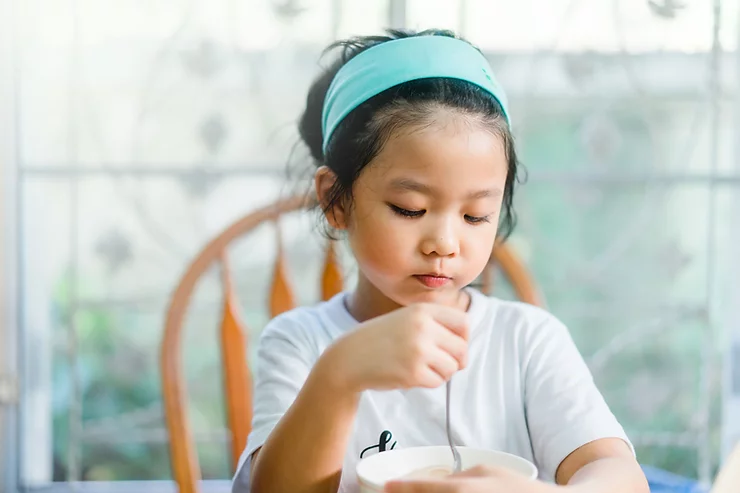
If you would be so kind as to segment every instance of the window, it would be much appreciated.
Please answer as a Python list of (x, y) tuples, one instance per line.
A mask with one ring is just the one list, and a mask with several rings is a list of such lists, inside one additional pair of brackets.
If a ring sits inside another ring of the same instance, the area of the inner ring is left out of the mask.
[[(158, 349), (168, 297), (187, 264), (206, 241), (232, 221), (290, 187), (304, 187), (305, 150), (290, 151), (297, 138), (294, 125), (325, 44), (338, 37), (374, 32), (401, 19), (413, 28), (444, 27), (459, 30), (489, 56), (512, 101), (515, 131), (530, 179), (516, 197), (520, 223), (511, 241), (534, 271), (552, 311), (568, 325), (606, 397), (637, 446), (641, 462), (707, 480), (713, 475), (722, 445), (740, 435), (740, 422), (733, 421), (740, 398), (732, 389), (733, 359), (720, 343), (740, 321), (731, 301), (739, 296), (736, 248), (740, 226), (740, 158), (735, 148), (739, 110), (730, 103), (737, 90), (738, 0), (721, 1), (721, 53), (712, 64), (713, 7), (707, 2), (691, 2), (676, 10), (668, 1), (604, 1), (294, 0), (235, 2), (102, 2), (87, 0), (67, 3), (0, 0), (0, 33), (15, 32), (16, 44), (1, 43), (0, 62), (16, 59), (18, 120), (9, 119), (17, 138), (17, 174), (0, 167), (0, 178), (13, 178), (19, 198), (10, 215), (19, 226), (18, 330), (22, 331), (22, 419), (17, 452), (21, 486), (38, 489), (69, 481), (157, 481), (171, 478), (159, 390)], [(199, 287), (187, 324), (186, 353), (192, 419), (204, 478), (223, 489), (229, 476), (215, 332), (219, 293), (215, 273)], [(266, 228), (237, 247), (233, 259), (242, 309), (254, 340), (266, 321), (263, 287), (271, 273), (275, 232)], [(281, 225), (301, 300), (316, 299), (314, 257), (322, 244), (309, 219), (296, 217)], [(286, 185), (285, 165), (298, 171)], [(7, 154), (0, 139), (0, 161)]]
[[(126, 2), (60, 4), (16, 2), (19, 70), (19, 219), (21, 226), (22, 325), (25, 354), (21, 476), (26, 486), (42, 486), (54, 481), (168, 480), (170, 470), (160, 397), (158, 355), (164, 314), (172, 289), (188, 262), (209, 238), (243, 213), (272, 200), (284, 187), (284, 169), (296, 137), (294, 123), (324, 46), (337, 36), (353, 32), (376, 32), (385, 21), (388, 7), (382, 2), (313, 0), (309, 2), (165, 2), (144, 6)], [(220, 391), (214, 383), (218, 361), (215, 349), (215, 332), (206, 329), (217, 314), (216, 284), (206, 282), (196, 297), (188, 327), (187, 353), (192, 410), (204, 479), (229, 477)], [(264, 299), (253, 284), (266, 284), (273, 239), (265, 230), (236, 253), (233, 262), (248, 324), (257, 330), (265, 324)], [(305, 246), (309, 223), (285, 232), (290, 244)], [(295, 155), (291, 164), (300, 163), (304, 156)]]

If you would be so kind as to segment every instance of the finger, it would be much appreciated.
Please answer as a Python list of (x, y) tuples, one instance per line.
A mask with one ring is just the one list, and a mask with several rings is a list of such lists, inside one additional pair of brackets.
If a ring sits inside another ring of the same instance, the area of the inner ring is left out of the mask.
[(440, 324), (449, 330), (457, 334), (467, 341), (469, 334), (469, 322), (467, 313), (461, 310), (443, 305), (429, 304), (427, 307), (428, 312), (436, 322)]
[(457, 359), (444, 350), (434, 345), (429, 351), (430, 357), (428, 365), (434, 372), (440, 376), (443, 382), (448, 380), (460, 369), (460, 365)]
[(417, 377), (415, 381), (409, 384), (407, 388), (420, 387), (433, 389), (441, 386), (446, 382), (445, 378), (430, 367), (426, 365)]
[(467, 366), (468, 356), (468, 342), (460, 336), (447, 330), (441, 330), (435, 337), (435, 341), (438, 347), (456, 359), (459, 369), (465, 368)]
[(387, 493), (455, 493), (460, 491), (456, 483), (428, 480), (418, 480), (416, 481), (395, 481), (386, 483), (384, 491)]

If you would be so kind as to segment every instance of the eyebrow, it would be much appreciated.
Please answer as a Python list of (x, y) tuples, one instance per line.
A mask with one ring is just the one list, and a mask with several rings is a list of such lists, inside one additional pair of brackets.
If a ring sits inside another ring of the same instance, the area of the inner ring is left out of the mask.
[[(401, 179), (397, 179), (391, 182), (390, 187), (392, 190), (399, 191), (410, 191), (419, 193), (430, 196), (438, 195), (437, 190), (423, 183), (407, 178), (403, 178)], [(502, 191), (498, 188), (491, 189), (476, 190), (469, 192), (466, 196), (467, 199), (477, 199), (491, 197), (496, 197), (502, 195)]]

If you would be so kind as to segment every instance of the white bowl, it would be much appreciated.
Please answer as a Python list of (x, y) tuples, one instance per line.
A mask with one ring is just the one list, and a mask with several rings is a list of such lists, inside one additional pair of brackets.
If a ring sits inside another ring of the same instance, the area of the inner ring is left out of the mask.
[[(453, 464), (452, 455), (449, 446), (428, 446), (394, 450), (379, 453), (359, 461), (356, 470), (361, 493), (381, 493), (386, 482), (403, 477), (413, 472), (423, 468), (435, 466), (452, 468)], [(499, 467), (508, 469), (532, 479), (537, 477), (537, 467), (527, 460), (514, 455), (498, 451), (486, 450), (463, 447), (458, 447), (461, 457), (463, 469), (467, 469), (480, 465)]]

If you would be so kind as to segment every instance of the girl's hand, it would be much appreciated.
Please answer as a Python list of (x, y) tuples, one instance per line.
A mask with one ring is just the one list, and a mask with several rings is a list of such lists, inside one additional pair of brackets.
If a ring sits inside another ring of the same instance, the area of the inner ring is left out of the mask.
[(535, 480), (531, 480), (521, 475), (503, 469), (478, 466), (473, 468), (445, 478), (425, 480), (405, 481), (396, 481), (387, 483), (385, 487), (385, 493), (520, 493), (555, 493), (562, 488), (555, 485), (545, 483)]
[(365, 390), (383, 390), (418, 387), (435, 388), (443, 384), (456, 372), (465, 367), (467, 359), (468, 322), (466, 313), (460, 310), (440, 305), (428, 304), (415, 304), (394, 311), (361, 324), (358, 328), (336, 341), (324, 354), (321, 359), (332, 381), (351, 392), (361, 392)]

